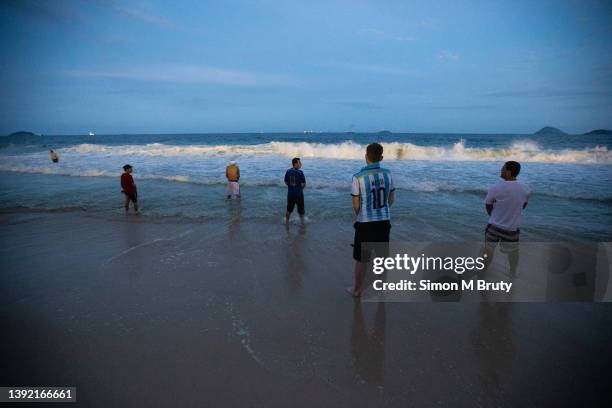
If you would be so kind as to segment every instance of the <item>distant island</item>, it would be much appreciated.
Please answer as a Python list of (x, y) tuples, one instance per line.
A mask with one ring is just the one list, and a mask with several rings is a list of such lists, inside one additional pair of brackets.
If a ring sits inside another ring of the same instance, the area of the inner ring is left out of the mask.
[(534, 133), (536, 135), (566, 135), (566, 133), (557, 128), (548, 126), (547, 126)]
[(19, 131), (10, 134), (6, 137), (36, 137), (39, 136), (31, 132), (23, 131)]
[(585, 135), (612, 135), (612, 130), (604, 129), (598, 129), (585, 133), (583, 134)]
[(382, 134), (386, 135), (388, 134), (392, 134), (392, 132), (387, 130), (381, 130), (383, 131), (379, 131), (378, 134)]
[(19, 131), (10, 134), (4, 137), (7, 142), (12, 143), (30, 143), (38, 141), (40, 138), (40, 136), (34, 133), (25, 131)]

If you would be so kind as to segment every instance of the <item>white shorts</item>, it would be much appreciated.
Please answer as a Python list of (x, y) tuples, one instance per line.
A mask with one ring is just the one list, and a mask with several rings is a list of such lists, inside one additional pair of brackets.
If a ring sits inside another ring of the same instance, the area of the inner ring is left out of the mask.
[(229, 182), (228, 183), (228, 195), (236, 195), (236, 196), (240, 195), (240, 192), (239, 183), (235, 181), (231, 181)]

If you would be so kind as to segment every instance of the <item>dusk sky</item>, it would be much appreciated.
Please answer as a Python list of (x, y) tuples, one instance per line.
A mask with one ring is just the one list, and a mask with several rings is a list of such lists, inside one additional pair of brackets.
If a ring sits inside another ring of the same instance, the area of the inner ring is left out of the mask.
[(574, 134), (598, 128), (612, 128), (612, 1), (422, 1), (180, 1), (4, 1), (0, 2), (0, 135), (19, 130), (48, 134), (158, 133), (318, 131), (373, 131), (473, 133), (531, 133), (548, 124)]

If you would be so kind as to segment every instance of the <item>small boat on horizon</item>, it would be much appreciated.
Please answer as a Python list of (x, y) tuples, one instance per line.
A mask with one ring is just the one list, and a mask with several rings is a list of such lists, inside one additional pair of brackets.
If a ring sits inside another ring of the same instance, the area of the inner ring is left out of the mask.
[(89, 134), (89, 136), (95, 136), (95, 134), (94, 133), (90, 131)]

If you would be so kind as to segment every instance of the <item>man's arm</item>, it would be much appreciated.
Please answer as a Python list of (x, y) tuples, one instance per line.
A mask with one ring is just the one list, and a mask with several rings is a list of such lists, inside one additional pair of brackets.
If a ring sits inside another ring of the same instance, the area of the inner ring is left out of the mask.
[(288, 175), (289, 171), (287, 171), (284, 178), (284, 181), (287, 186), (289, 186), (289, 180)]
[(528, 203), (528, 201), (531, 195), (531, 191), (528, 189), (527, 188), (527, 192), (526, 196), (525, 201), (522, 208), (525, 209), (527, 207)]
[(488, 215), (491, 216), (494, 206), (496, 193), (496, 189), (495, 186), (494, 186), (489, 189), (485, 198), (485, 208)]
[(360, 193), (361, 195), (359, 181), (357, 177), (353, 176), (352, 181), (351, 192), (353, 208), (355, 215), (359, 215), (360, 207)]
[(352, 200), (353, 208), (355, 215), (358, 215), (359, 213), (360, 205), (360, 201), (359, 196), (352, 196)]
[(390, 208), (394, 203), (394, 193), (395, 191), (394, 178), (390, 172), (388, 176), (389, 180), (389, 197), (388, 199), (389, 203), (388, 203)]
[(240, 178), (240, 170), (241, 169), (237, 168), (237, 182)]
[(306, 180), (304, 175), (303, 172), (300, 172), (301, 179), (301, 183), (302, 189), (304, 189), (306, 185)]
[(229, 169), (230, 168), (226, 167), (226, 172), (225, 174), (227, 179), (229, 180)]

